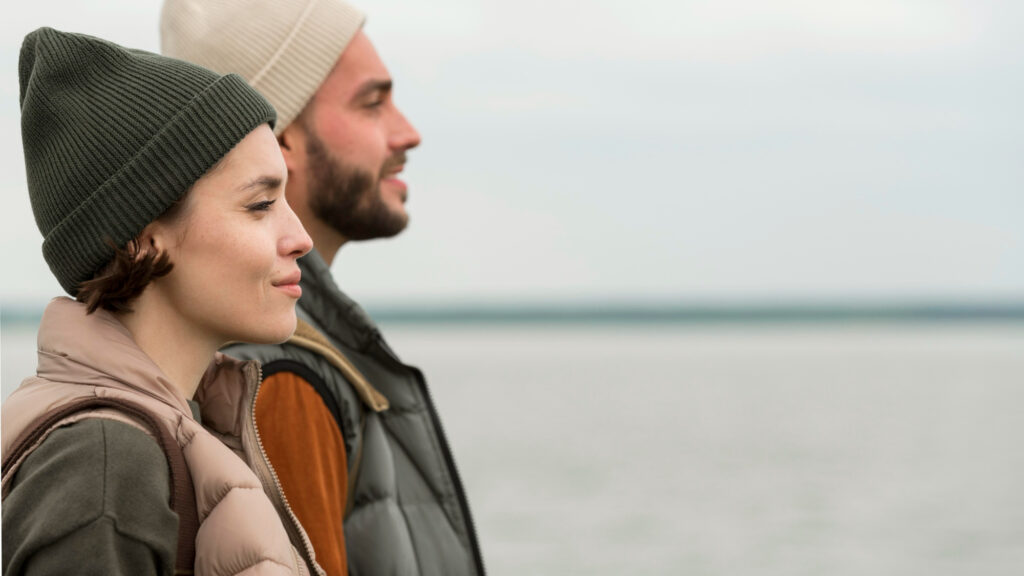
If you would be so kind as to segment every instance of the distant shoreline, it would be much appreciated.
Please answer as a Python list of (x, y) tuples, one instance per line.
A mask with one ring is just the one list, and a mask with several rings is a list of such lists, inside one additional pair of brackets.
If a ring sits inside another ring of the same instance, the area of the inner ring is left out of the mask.
[[(643, 304), (531, 305), (500, 304), (465, 306), (444, 305), (434, 306), (390, 306), (368, 307), (368, 311), (376, 322), (391, 324), (456, 324), (467, 325), (490, 324), (510, 325), (519, 324), (625, 324), (655, 325), (662, 324), (729, 324), (752, 323), (768, 324), (785, 323), (815, 324), (858, 323), (941, 323), (982, 321), (987, 322), (1024, 323), (1024, 302), (991, 304), (904, 304), (898, 303), (865, 305), (849, 304), (795, 305), (647, 305)], [(5, 306), (0, 309), (0, 320), (4, 326), (33, 326), (38, 324), (43, 309)]]

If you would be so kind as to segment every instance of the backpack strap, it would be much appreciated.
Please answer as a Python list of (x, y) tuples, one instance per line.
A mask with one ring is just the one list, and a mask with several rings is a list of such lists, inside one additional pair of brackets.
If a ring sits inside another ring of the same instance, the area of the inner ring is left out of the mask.
[[(2, 472), (5, 478), (14, 466), (21, 463), (60, 422), (82, 411), (109, 408), (130, 416), (132, 420), (142, 425), (151, 432), (165, 454), (170, 469), (171, 483), (170, 505), (178, 517), (178, 538), (175, 568), (175, 574), (193, 574), (195, 558), (195, 541), (199, 526), (195, 492), (184, 454), (172, 431), (168, 430), (150, 410), (135, 402), (96, 397), (88, 397), (42, 414), (30, 424), (14, 442), (2, 462)], [(9, 490), (9, 484), (5, 483), (3, 495)]]
[(363, 404), (363, 408), (359, 410), (359, 434), (357, 444), (353, 447), (349, 465), (348, 483), (344, 516), (348, 517), (354, 505), (355, 485), (359, 474), (362, 457), (366, 417), (364, 411), (368, 409), (377, 412), (389, 410), (389, 403), (386, 397), (372, 386), (362, 373), (319, 331), (303, 319), (298, 317), (296, 331), (288, 342), (311, 351), (323, 357), (343, 375), (353, 387)]

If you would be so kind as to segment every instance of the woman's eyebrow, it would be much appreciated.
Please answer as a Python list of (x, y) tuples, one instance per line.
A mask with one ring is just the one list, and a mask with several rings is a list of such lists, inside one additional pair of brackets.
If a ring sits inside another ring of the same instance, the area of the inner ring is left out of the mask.
[(283, 180), (279, 176), (264, 175), (253, 179), (238, 188), (239, 191), (251, 191), (274, 190), (279, 188), (282, 184)]

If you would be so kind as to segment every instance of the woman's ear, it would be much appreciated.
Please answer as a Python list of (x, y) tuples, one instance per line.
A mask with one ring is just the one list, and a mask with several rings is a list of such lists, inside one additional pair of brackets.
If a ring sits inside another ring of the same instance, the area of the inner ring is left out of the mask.
[(141, 258), (148, 253), (155, 256), (167, 250), (170, 245), (167, 241), (169, 231), (167, 227), (158, 222), (152, 222), (146, 226), (134, 240), (138, 249), (136, 256), (137, 260)]

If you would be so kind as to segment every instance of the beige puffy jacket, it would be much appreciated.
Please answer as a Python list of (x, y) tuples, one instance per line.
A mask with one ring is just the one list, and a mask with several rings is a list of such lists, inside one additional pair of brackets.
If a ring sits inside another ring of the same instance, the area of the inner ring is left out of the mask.
[[(320, 573), (305, 534), (284, 501), (260, 444), (252, 419), (252, 405), (260, 380), (258, 363), (243, 363), (219, 354), (204, 377), (197, 396), (207, 430), (194, 420), (186, 399), (134, 341), (126, 328), (113, 315), (101, 310), (87, 316), (84, 305), (66, 298), (57, 298), (47, 307), (40, 326), (37, 375), (28, 379), (3, 403), (2, 438), (4, 454), (10, 453), (11, 443), (40, 415), (89, 396), (130, 400), (146, 406), (173, 430), (187, 462), (195, 490), (199, 527), (195, 544), (195, 574), (217, 576), (233, 574), (272, 575), (299, 574)], [(122, 413), (99, 408), (61, 422), (58, 426), (87, 417), (105, 417), (140, 426)], [(5, 490), (21, 461), (15, 463), (2, 478)], [(289, 534), (304, 549), (302, 554), (292, 546)], [(266, 494), (257, 473), (268, 483)]]

